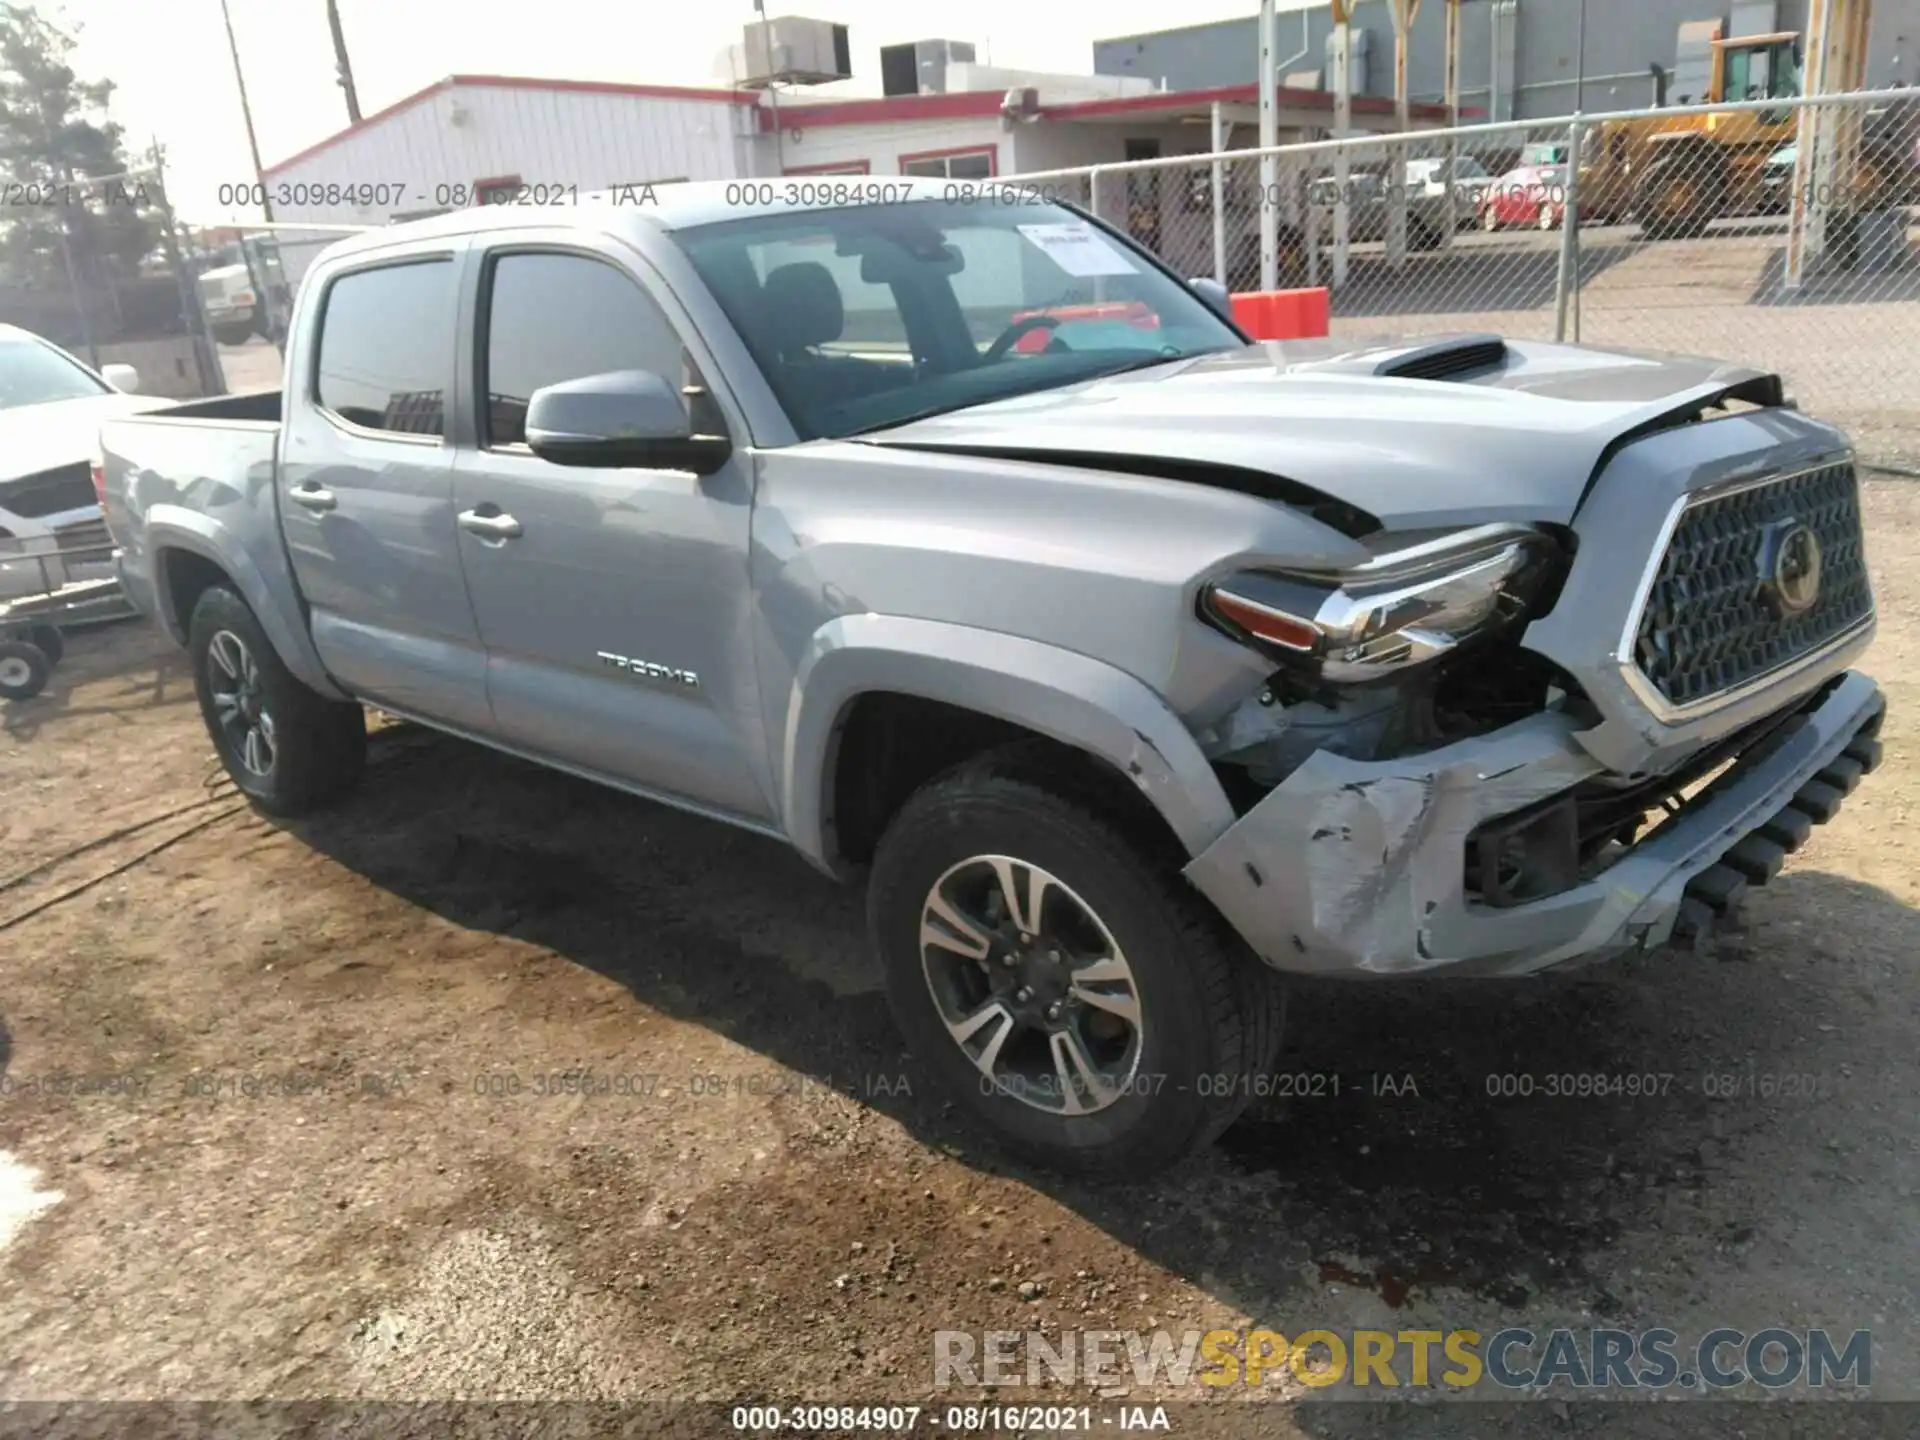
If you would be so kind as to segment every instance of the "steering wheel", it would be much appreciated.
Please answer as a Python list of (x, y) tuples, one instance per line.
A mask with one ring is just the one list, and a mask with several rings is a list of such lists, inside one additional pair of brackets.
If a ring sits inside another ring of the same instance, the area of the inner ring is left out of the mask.
[(993, 341), (982, 355), (982, 363), (996, 362), (1004, 357), (1010, 348), (1029, 332), (1038, 329), (1056, 330), (1062, 322), (1059, 317), (1045, 314), (1033, 314), (1012, 322)]

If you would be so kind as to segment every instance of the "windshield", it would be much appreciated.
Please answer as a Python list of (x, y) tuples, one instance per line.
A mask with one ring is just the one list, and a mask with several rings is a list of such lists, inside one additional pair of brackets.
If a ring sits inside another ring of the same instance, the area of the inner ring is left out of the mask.
[(0, 339), (0, 411), (108, 393), (108, 389), (75, 363), (49, 346), (30, 340)]
[(1245, 343), (1196, 293), (1136, 250), (1070, 210), (1050, 204), (999, 204), (998, 193), (976, 201), (927, 201), (774, 214), (690, 228), (674, 235), (762, 368), (802, 439), (840, 437), (995, 400), (1088, 380), (1117, 370), (1239, 347)]

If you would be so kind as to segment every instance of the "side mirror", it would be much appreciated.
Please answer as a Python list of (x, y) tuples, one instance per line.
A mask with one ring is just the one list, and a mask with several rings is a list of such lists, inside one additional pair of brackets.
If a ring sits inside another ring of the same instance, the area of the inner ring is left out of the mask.
[(139, 372), (133, 365), (122, 363), (110, 363), (102, 367), (100, 373), (102, 379), (115, 390), (124, 393), (137, 393), (139, 384)]
[(583, 377), (540, 388), (530, 398), (523, 432), (533, 453), (552, 463), (577, 467), (678, 469), (705, 476), (718, 470), (731, 453), (731, 441), (724, 435), (694, 435), (687, 406), (677, 388), (657, 373), (641, 371), (619, 371)]
[(1230, 322), (1234, 321), (1234, 317), (1231, 296), (1226, 287), (1212, 277), (1195, 277), (1189, 281), (1191, 288), (1217, 313)]

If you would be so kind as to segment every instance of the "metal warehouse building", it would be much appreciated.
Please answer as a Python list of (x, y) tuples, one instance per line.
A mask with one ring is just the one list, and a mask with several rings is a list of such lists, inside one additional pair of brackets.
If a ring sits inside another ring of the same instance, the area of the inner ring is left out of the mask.
[[(1807, 0), (1466, 0), (1461, 6), (1461, 103), (1492, 119), (1528, 119), (1645, 107), (1659, 102), (1655, 66), (1666, 75), (1667, 102), (1681, 103), (1694, 81), (1678, 53), (1681, 26), (1719, 20), (1727, 37), (1806, 30)], [(1257, 5), (1249, 3), (1249, 18), (1096, 41), (1093, 68), (1102, 75), (1144, 78), (1176, 88), (1200, 88), (1243, 80), (1258, 49)], [(1920, 82), (1920, 0), (1875, 0), (1867, 74), (1870, 89)], [(1328, 50), (1332, 22), (1328, 0), (1279, 0), (1278, 71), (1319, 89), (1333, 82)], [(1353, 85), (1357, 95), (1391, 96), (1395, 42), (1390, 7), (1384, 0), (1359, 0), (1352, 17)], [(1409, 40), (1409, 94), (1421, 101), (1443, 95), (1445, 0), (1427, 0), (1418, 11)]]

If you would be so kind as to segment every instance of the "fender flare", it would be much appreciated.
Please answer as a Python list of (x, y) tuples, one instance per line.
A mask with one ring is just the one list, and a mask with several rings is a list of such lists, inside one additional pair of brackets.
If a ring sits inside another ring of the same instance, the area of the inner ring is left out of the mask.
[(203, 513), (179, 506), (161, 504), (152, 506), (145, 515), (145, 547), (154, 558), (155, 603), (162, 624), (178, 643), (186, 644), (189, 617), (176, 614), (166, 571), (171, 551), (191, 553), (213, 565), (227, 575), (255, 615), (282, 662), (302, 682), (329, 699), (350, 699), (329, 677), (311, 638), (292, 572), (280, 552), (275, 551), (275, 574), (268, 576), (223, 523)]
[(872, 692), (907, 694), (999, 718), (1099, 757), (1136, 785), (1192, 855), (1199, 855), (1237, 818), (1221, 783), (1180, 718), (1140, 679), (1093, 657), (1021, 637), (937, 621), (868, 613), (838, 617), (816, 630), (795, 671), (782, 739), (781, 812), (788, 838), (813, 864), (832, 875), (840, 873), (830, 842), (827, 817), (836, 738), (855, 699)]

